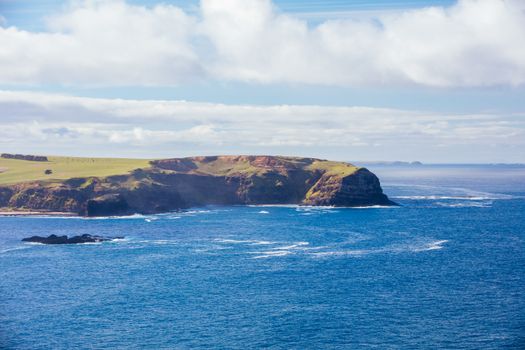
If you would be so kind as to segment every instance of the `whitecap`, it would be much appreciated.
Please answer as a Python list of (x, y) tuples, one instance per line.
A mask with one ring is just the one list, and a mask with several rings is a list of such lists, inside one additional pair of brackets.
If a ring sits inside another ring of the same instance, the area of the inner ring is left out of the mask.
[(257, 252), (252, 252), (249, 254), (261, 254), (254, 257), (251, 259), (261, 259), (275, 257), (279, 257), (286, 256), (292, 254), (292, 252), (284, 250), (280, 250), (280, 251)]
[(149, 242), (155, 244), (160, 245), (177, 244), (177, 242), (170, 240), (153, 240)]
[(296, 208), (300, 206), (301, 205), (295, 204), (253, 204), (251, 205), (246, 205), (249, 207), (265, 207), (286, 208)]
[(131, 240), (128, 238), (114, 238), (107, 242), (110, 243), (117, 243), (128, 242)]
[(434, 250), (438, 250), (444, 248), (443, 245), (444, 244), (450, 241), (448, 240), (438, 240), (440, 241), (435, 241), (428, 244), (427, 244), (426, 248), (422, 249), (423, 251)]
[(518, 197), (512, 195), (499, 193), (477, 191), (466, 188), (421, 185), (409, 184), (390, 184), (383, 187), (410, 187), (423, 189), (424, 193), (411, 195), (411, 194), (406, 195), (388, 196), (394, 199), (419, 200), (470, 200), (474, 201), (485, 200), (498, 200), (513, 199)]
[(212, 213), (212, 211), (210, 210), (187, 210), (189, 211), (184, 211), (179, 214), (191, 215), (200, 214)]
[(270, 214), (270, 212), (265, 210), (262, 210), (257, 213), (261, 214)]
[(372, 253), (372, 251), (368, 250), (344, 250), (340, 251), (334, 251), (318, 252), (310, 253), (312, 256), (322, 258), (320, 257), (341, 256), (361, 256)]
[(255, 241), (249, 244), (252, 245), (269, 245), (278, 244), (278, 242), (266, 241)]
[(0, 250), (0, 254), (8, 253), (9, 252), (13, 251), (22, 250), (30, 248), (30, 247), (26, 245), (27, 246), (20, 246), (9, 248), (7, 248)]
[(301, 241), (302, 242), (297, 242), (293, 244), (286, 246), (284, 246), (272, 248), (272, 250), (283, 250), (296, 249), (296, 248), (304, 246), (309, 245), (309, 242), (305, 242)]
[(234, 244), (238, 244), (253, 243), (257, 241), (249, 240), (244, 240), (226, 239), (214, 239), (214, 241), (221, 243)]
[(485, 208), (490, 208), (492, 204), (491, 200), (490, 202), (472, 202), (456, 203), (436, 202), (435, 204), (441, 207), (456, 208), (466, 208), (470, 207)]
[(434, 195), (414, 195), (412, 196), (392, 196), (391, 198), (397, 199), (418, 200), (461, 200), (480, 201), (484, 200), (495, 199), (496, 198), (485, 196), (456, 196)]
[(368, 206), (364, 206), (348, 207), (344, 207), (342, 208), (355, 209), (396, 209), (401, 208), (400, 206), (392, 205), (393, 206), (377, 205), (372, 205)]

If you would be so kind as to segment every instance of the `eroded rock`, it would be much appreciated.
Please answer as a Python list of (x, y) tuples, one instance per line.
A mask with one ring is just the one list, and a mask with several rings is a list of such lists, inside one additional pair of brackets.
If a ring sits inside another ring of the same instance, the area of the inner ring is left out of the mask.
[(111, 241), (117, 239), (121, 239), (124, 237), (115, 237), (109, 238), (98, 236), (93, 236), (88, 234), (84, 234), (79, 236), (74, 236), (69, 239), (67, 235), (59, 236), (53, 234), (47, 237), (39, 236), (34, 236), (22, 239), (22, 241), (27, 242), (33, 243), (50, 244), (52, 245), (57, 244), (73, 244), (94, 243), (107, 241)]

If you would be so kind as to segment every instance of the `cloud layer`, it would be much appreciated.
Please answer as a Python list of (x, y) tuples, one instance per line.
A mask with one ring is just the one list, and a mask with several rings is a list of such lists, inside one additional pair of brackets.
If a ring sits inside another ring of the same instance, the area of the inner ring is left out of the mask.
[(82, 155), (167, 157), (206, 154), (243, 153), (274, 154), (290, 154), (347, 160), (354, 159), (399, 159), (404, 160), (489, 162), (493, 161), (524, 162), (522, 150), (525, 146), (525, 120), (522, 115), (450, 115), (377, 108), (283, 105), (267, 106), (245, 105), (231, 105), (177, 101), (98, 99), (39, 93), (0, 91), (0, 110), (4, 111), (0, 124), (0, 150), (12, 152)]
[(197, 14), (190, 14), (175, 6), (159, 5), (149, 8), (129, 5), (123, 1), (106, 1), (93, 0), (75, 2), (59, 14), (48, 19), (48, 31), (39, 33), (27, 32), (15, 27), (0, 27), (0, 84), (59, 84), (79, 86), (169, 86), (198, 81), (221, 80), (260, 83), (282, 83), (348, 86), (409, 84), (444, 87), (510, 85), (515, 86), (525, 84), (525, 46), (521, 44), (525, 34), (525, 2), (518, 0), (462, 0), (448, 8), (434, 7), (379, 14), (373, 18), (329, 20), (313, 25), (301, 19), (282, 13), (268, 0), (202, 0)]

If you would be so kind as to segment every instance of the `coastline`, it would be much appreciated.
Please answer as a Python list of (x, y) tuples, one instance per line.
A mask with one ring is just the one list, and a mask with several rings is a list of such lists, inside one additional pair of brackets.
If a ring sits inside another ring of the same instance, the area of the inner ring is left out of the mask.
[(32, 210), (28, 211), (18, 210), (9, 210), (4, 208), (0, 208), (0, 217), (17, 216), (68, 216), (73, 217), (78, 215), (77, 213), (69, 212), (44, 211), (38, 211)]

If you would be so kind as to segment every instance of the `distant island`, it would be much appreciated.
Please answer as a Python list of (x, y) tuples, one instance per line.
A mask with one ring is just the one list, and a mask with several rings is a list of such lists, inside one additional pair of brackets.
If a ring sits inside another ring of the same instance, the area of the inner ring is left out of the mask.
[(308, 158), (273, 156), (209, 156), (152, 160), (137, 159), (56, 157), (9, 154), (0, 158), (0, 212), (5, 213), (65, 213), (86, 216), (103, 216), (159, 213), (206, 205), (235, 205), (288, 204), (349, 207), (383, 205), (395, 205), (383, 192), (377, 177), (369, 170), (347, 163)]
[(419, 161), (405, 162), (407, 161), (360, 161), (354, 163), (363, 164), (378, 166), (419, 166), (423, 165), (423, 163)]

